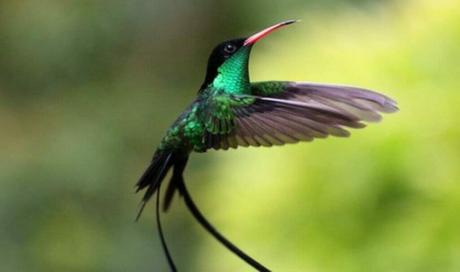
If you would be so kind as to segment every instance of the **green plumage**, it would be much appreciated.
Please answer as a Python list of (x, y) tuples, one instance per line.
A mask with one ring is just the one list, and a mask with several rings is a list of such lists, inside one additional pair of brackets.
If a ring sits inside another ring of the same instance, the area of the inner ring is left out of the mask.
[(247, 96), (239, 96), (227, 93), (221, 90), (210, 87), (201, 93), (188, 109), (182, 114), (178, 118), (167, 132), (160, 145), (160, 149), (177, 149), (186, 152), (193, 150), (197, 152), (203, 152), (207, 149), (204, 136), (208, 133), (219, 135), (224, 135), (229, 133), (234, 129), (235, 125), (234, 120), (235, 117), (234, 108), (248, 106), (254, 103), (255, 99)]
[(248, 70), (249, 57), (254, 41), (270, 32), (270, 28), (247, 39), (237, 39), (222, 43), (213, 50), (209, 59), (206, 78), (196, 98), (167, 131), (152, 159), (152, 163), (138, 183), (138, 190), (148, 188), (143, 200), (145, 204), (158, 187), (170, 168), (178, 169), (175, 178), (171, 180), (168, 201), (172, 198), (175, 185), (174, 180), (182, 180), (182, 174), (189, 155), (192, 151), (204, 152), (210, 149), (225, 150), (238, 147), (282, 145), (332, 136), (345, 137), (350, 134), (345, 128), (361, 128), (366, 125), (362, 121), (370, 122), (379, 121), (381, 117), (379, 113), (396, 111), (396, 103), (390, 98), (369, 90), (347, 86), (285, 81), (250, 82)]
[(249, 55), (252, 47), (242, 47), (234, 54), (221, 65), (218, 69), (218, 73), (210, 86), (209, 91), (216, 94), (220, 92), (228, 94), (246, 94), (250, 93), (250, 87), (248, 69)]
[(251, 46), (242, 46), (216, 68), (216, 73), (212, 80), (203, 86), (194, 102), (178, 118), (168, 130), (159, 147), (158, 152), (179, 154), (186, 157), (191, 151), (204, 152), (209, 149), (221, 149), (236, 148), (240, 146), (265, 146), (280, 145), (302, 141), (310, 141), (316, 138), (324, 138), (330, 135), (344, 137), (350, 134), (344, 127), (359, 128), (364, 127), (363, 121), (377, 121), (381, 118), (378, 112), (391, 112), (396, 110), (395, 102), (386, 96), (364, 89), (345, 86), (283, 81), (272, 81), (249, 83), (248, 64)]
[(264, 96), (270, 96), (275, 95), (281, 93), (286, 90), (286, 88), (288, 84), (288, 82), (280, 81), (271, 81), (267, 82), (258, 82), (251, 84), (251, 93), (255, 95)]
[(252, 93), (249, 81), (248, 68), (248, 64), (250, 48), (243, 47), (234, 54), (222, 65), (218, 69), (218, 73), (213, 82), (204, 89), (200, 91), (198, 96), (188, 109), (176, 120), (161, 142), (160, 149), (179, 149), (185, 152), (189, 152), (193, 150), (197, 152), (203, 152), (207, 149), (204, 139), (206, 133), (217, 134), (229, 134), (234, 128), (234, 107), (240, 107), (247, 106), (254, 102), (254, 98), (243, 96), (243, 95)]
[[(213, 50), (209, 58), (206, 76), (196, 98), (167, 131), (154, 155), (150, 164), (137, 184), (137, 190), (146, 190), (138, 217), (147, 202), (155, 192), (159, 191), (160, 186), (167, 173), (172, 169), (172, 173), (164, 199), (164, 209), (168, 209), (176, 191), (180, 193), (196, 218), (213, 235), (235, 253), (259, 271), (270, 271), (232, 245), (215, 231), (196, 210), (186, 192), (183, 174), (191, 151), (204, 152), (210, 149), (223, 150), (240, 147), (282, 145), (332, 136), (345, 137), (349, 136), (348, 128), (361, 128), (365, 126), (364, 122), (375, 122), (380, 120), (382, 112), (389, 113), (397, 110), (395, 101), (381, 94), (369, 90), (348, 86), (287, 81), (250, 82), (248, 70), (249, 57), (253, 44), (276, 29), (296, 22), (291, 20), (271, 26), (247, 38), (231, 40), (220, 44)], [(159, 222), (159, 214), (157, 208), (157, 217), (160, 235), (172, 272), (175, 268), (163, 238)]]

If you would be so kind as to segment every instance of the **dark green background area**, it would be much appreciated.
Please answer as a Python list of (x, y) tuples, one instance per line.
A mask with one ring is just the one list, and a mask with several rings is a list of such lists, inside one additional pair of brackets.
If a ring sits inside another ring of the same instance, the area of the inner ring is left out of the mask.
[[(460, 271), (460, 265), (460, 79), (460, 16), (460, 3), (454, 0), (390, 1), (245, 1), (34, 1), (0, 1), (0, 271), (166, 271), (167, 267), (155, 228), (153, 205), (149, 205), (141, 222), (134, 223), (140, 196), (134, 194), (134, 184), (146, 166), (165, 130), (193, 98), (203, 79), (207, 57), (214, 45), (224, 40), (248, 35), (274, 23), (287, 19), (302, 19), (301, 23), (293, 25), (271, 35), (254, 47), (250, 67), (252, 80), (302, 80), (357, 85), (377, 90), (397, 99), (401, 112), (386, 116), (382, 122), (354, 132), (348, 140), (335, 138), (276, 148), (252, 148), (193, 155), (186, 173), (186, 181), (198, 204), (213, 223), (228, 237), (255, 258), (276, 271)], [(180, 199), (176, 199), (170, 212), (163, 217), (166, 236), (180, 271), (253, 271), (208, 236), (193, 220)]]

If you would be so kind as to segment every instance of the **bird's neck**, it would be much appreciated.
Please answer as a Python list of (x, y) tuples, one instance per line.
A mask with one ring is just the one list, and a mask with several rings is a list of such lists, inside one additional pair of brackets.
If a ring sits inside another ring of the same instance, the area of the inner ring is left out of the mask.
[(249, 57), (250, 49), (241, 48), (238, 52), (235, 53), (232, 57), (227, 60), (218, 68), (216, 76), (210, 85), (214, 88), (223, 91), (227, 93), (236, 94), (243, 94), (248, 92), (250, 88), (249, 73), (248, 69)]

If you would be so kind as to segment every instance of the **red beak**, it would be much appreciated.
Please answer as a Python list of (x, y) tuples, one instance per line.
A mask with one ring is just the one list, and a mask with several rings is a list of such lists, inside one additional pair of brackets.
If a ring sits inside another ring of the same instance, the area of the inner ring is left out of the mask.
[(255, 44), (256, 42), (275, 30), (282, 27), (293, 23), (298, 22), (298, 20), (290, 20), (282, 22), (269, 27), (263, 30), (252, 35), (244, 41), (244, 46), (251, 45)]

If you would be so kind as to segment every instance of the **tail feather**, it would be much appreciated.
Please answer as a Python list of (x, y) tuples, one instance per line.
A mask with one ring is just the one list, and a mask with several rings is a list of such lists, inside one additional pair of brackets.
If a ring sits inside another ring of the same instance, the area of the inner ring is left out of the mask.
[(179, 184), (184, 182), (183, 176), (183, 172), (186, 166), (188, 160), (188, 156), (184, 156), (176, 161), (174, 165), (173, 173), (168, 186), (165, 196), (163, 200), (163, 211), (165, 211), (166, 212), (169, 208), (175, 193), (177, 189)]
[(172, 177), (170, 183), (169, 183), (163, 199), (163, 211), (166, 212), (169, 210), (170, 205), (172, 202), (174, 196), (177, 189), (177, 185), (175, 185), (179, 182), (183, 182), (183, 177), (181, 176), (177, 178)]
[(176, 186), (179, 182), (183, 181), (182, 173), (189, 157), (173, 151), (157, 150), (155, 153), (151, 163), (139, 180), (136, 185), (136, 192), (146, 189), (146, 190), (141, 202), (139, 211), (136, 218), (136, 222), (139, 219), (147, 203), (150, 199), (157, 191), (160, 185), (171, 168), (174, 166), (173, 174), (164, 200), (164, 210), (167, 210), (173, 197)]
[(147, 203), (152, 196), (157, 190), (162, 181), (168, 172), (172, 165), (173, 157), (173, 152), (166, 152), (158, 149), (155, 153), (151, 163), (139, 180), (136, 185), (137, 186), (136, 193), (146, 188), (146, 191), (142, 199), (140, 208), (136, 218), (136, 222), (139, 219)]

